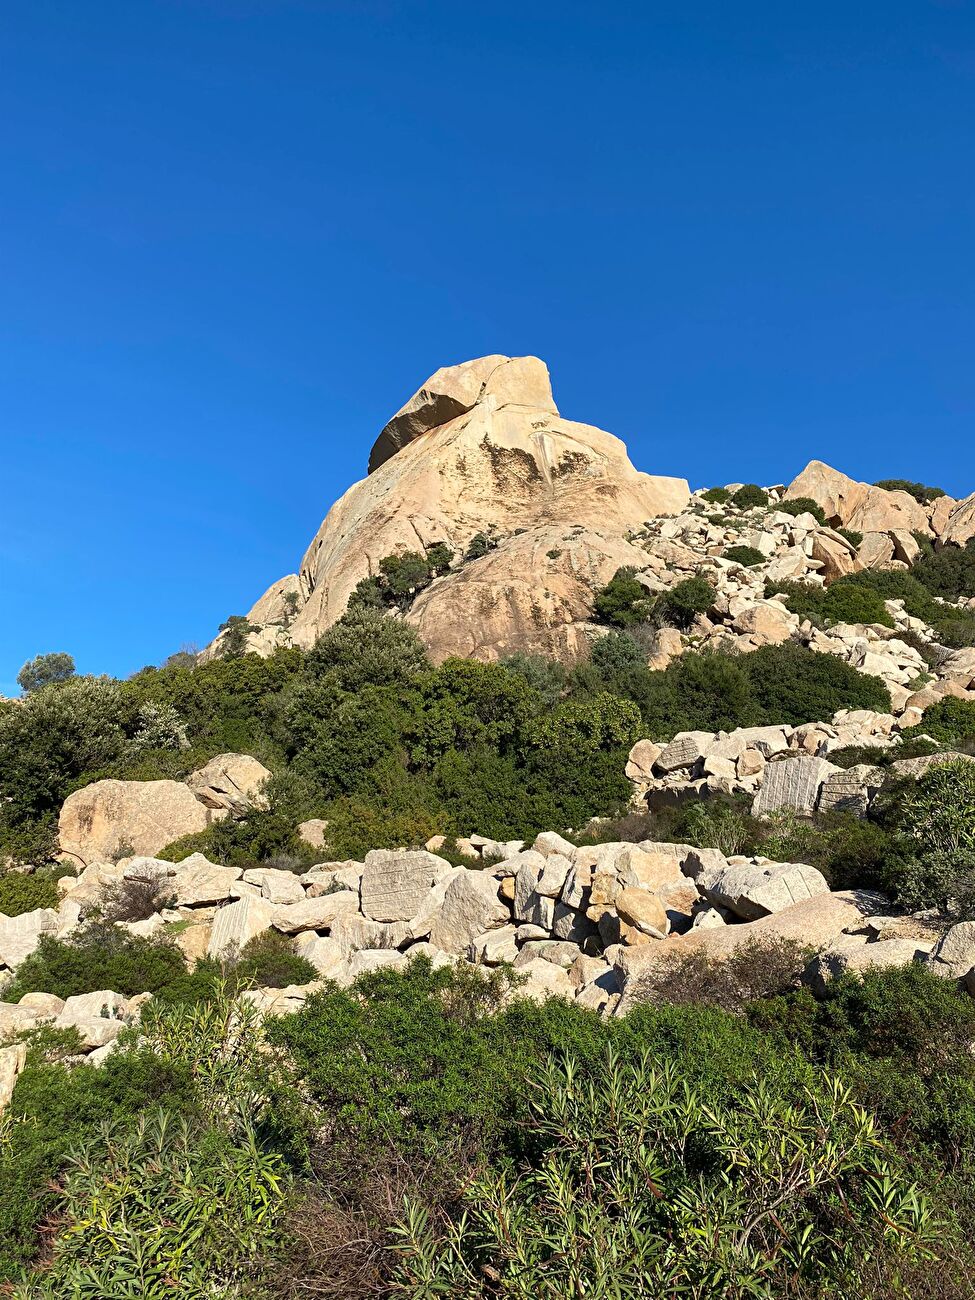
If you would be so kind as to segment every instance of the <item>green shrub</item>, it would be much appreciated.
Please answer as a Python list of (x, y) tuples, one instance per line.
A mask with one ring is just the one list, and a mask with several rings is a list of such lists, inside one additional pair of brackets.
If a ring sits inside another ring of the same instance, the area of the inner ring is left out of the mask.
[(745, 484), (734, 492), (731, 497), (731, 502), (740, 509), (744, 510), (755, 507), (764, 507), (768, 505), (769, 497), (767, 491), (755, 484)]
[(681, 581), (660, 596), (655, 609), (664, 621), (679, 628), (688, 628), (699, 614), (704, 614), (712, 607), (717, 594), (715, 588), (703, 577), (693, 577)]
[(970, 540), (964, 548), (947, 546), (934, 554), (920, 558), (912, 570), (912, 575), (934, 595), (950, 600), (954, 600), (975, 596), (975, 544)]
[[(498, 1161), (459, 1187), (462, 1215), (445, 1225), (431, 1219), (422, 1206), (410, 1203), (399, 1231), (398, 1291), (417, 1300), (439, 1293), (469, 1300), (495, 1295), (517, 1298), (587, 1295), (624, 1300), (679, 1294), (773, 1299), (792, 1289), (798, 1275), (820, 1294), (832, 1284), (847, 1287), (874, 1254), (894, 1248), (907, 1259), (927, 1254), (939, 1229), (930, 1205), (878, 1140), (874, 1122), (838, 1083), (827, 1083), (786, 1099), (765, 1079), (755, 1078), (735, 1103), (723, 1103), (645, 1058), (626, 1064), (611, 1054), (594, 1080), (571, 1059), (545, 1062), (529, 1079), (529, 1111), (535, 1151), (515, 1169)], [(834, 1229), (833, 1206), (844, 1207), (843, 1233)]]
[(3, 1000), (14, 1003), (27, 993), (36, 992), (50, 993), (62, 998), (107, 989), (128, 996), (144, 992), (154, 993), (184, 973), (183, 956), (176, 947), (164, 941), (134, 936), (105, 922), (92, 922), (70, 939), (60, 940), (43, 934), (36, 950), (18, 966), (14, 980), (0, 991)]
[(481, 558), (497, 547), (497, 539), (480, 532), (472, 537), (465, 552), (464, 561), (470, 562)]
[(16, 1281), (38, 1253), (43, 1241), (38, 1226), (58, 1209), (58, 1180), (73, 1150), (90, 1138), (104, 1122), (134, 1122), (148, 1108), (163, 1104), (175, 1112), (191, 1107), (192, 1086), (189, 1071), (183, 1063), (161, 1061), (150, 1051), (117, 1051), (100, 1067), (51, 1064), (30, 1059), (17, 1083), (6, 1119), (9, 1125), (0, 1136), (0, 1283)]
[(709, 489), (702, 494), (703, 500), (713, 504), (727, 504), (731, 499), (731, 492), (725, 487), (716, 486)]
[(862, 532), (841, 527), (834, 530), (841, 536), (851, 544), (856, 551), (863, 543), (863, 536)]
[(284, 988), (290, 985), (304, 985), (316, 979), (318, 972), (312, 964), (296, 952), (294, 940), (274, 930), (269, 930), (252, 938), (246, 943), (233, 967), (234, 984), (238, 987), (254, 986), (264, 988)]
[(60, 900), (56, 881), (63, 872), (40, 870), (30, 873), (7, 871), (0, 875), (0, 915), (15, 916), (41, 908), (57, 908)]
[(776, 510), (795, 516), (805, 513), (812, 515), (821, 526), (825, 526), (827, 522), (824, 510), (811, 498), (805, 497), (785, 499), (777, 503)]
[(725, 550), (723, 559), (748, 567), (751, 567), (765, 562), (767, 558), (763, 553), (756, 548), (745, 545), (736, 545)]
[(945, 745), (954, 747), (975, 742), (975, 701), (958, 699), (951, 696), (945, 696), (925, 711), (922, 722), (902, 733), (907, 738), (924, 735), (929, 736)]
[(766, 583), (766, 594), (784, 596), (787, 607), (800, 618), (810, 620), (819, 625), (843, 623), (860, 624), (876, 624), (893, 628), (894, 622), (885, 605), (883, 596), (871, 586), (850, 581), (836, 582), (827, 588), (800, 581)]
[(790, 642), (779, 645), (762, 647), (742, 658), (742, 665), (751, 683), (753, 695), (767, 723), (785, 723), (796, 726), (813, 719), (830, 719), (841, 709), (866, 709), (890, 713), (891, 703), (889, 690), (881, 679), (862, 673), (833, 655), (817, 653)]
[(362, 608), (348, 611), (320, 637), (304, 660), (303, 675), (315, 682), (330, 673), (343, 691), (356, 692), (367, 686), (405, 686), (430, 665), (426, 650), (415, 629), (408, 624), (389, 617), (374, 609)]
[(618, 569), (610, 581), (596, 593), (594, 601), (595, 614), (599, 620), (623, 627), (646, 620), (650, 613), (653, 603), (647, 588), (636, 579), (634, 569), (628, 565)]
[(130, 1122), (115, 1122), (74, 1156), (63, 1188), (62, 1228), (54, 1243), (50, 1264), (28, 1295), (39, 1300), (59, 1300), (68, 1295), (161, 1297), (168, 1293), (199, 1296), (236, 1293), (263, 1270), (262, 1256), (273, 1247), (285, 1193), (282, 1157), (262, 1149), (252, 1123), (242, 1116), (234, 1126), (198, 1125), (159, 1111)]
[(852, 624), (875, 624), (887, 627), (894, 627), (894, 621), (887, 609), (880, 594), (867, 587), (851, 583), (847, 585), (832, 585), (826, 591), (822, 606), (823, 615), (829, 624), (847, 623)]
[(921, 504), (928, 504), (938, 498), (945, 496), (944, 490), (940, 488), (927, 486), (916, 482), (902, 479), (887, 479), (877, 482), (875, 486), (888, 491), (903, 491), (914, 497)]
[(645, 656), (633, 638), (625, 633), (609, 632), (594, 642), (590, 654), (590, 662), (605, 676), (612, 676), (645, 663)]

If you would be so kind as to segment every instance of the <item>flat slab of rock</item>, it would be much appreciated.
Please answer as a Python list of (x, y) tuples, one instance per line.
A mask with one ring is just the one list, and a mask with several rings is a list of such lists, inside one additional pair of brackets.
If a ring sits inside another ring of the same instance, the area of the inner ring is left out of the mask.
[(171, 885), (166, 885), (167, 892), (171, 891), (176, 906), (198, 906), (219, 904), (232, 897), (232, 887), (241, 877), (241, 870), (211, 863), (201, 854), (196, 853), (177, 864), (179, 869)]
[(272, 868), (254, 868), (243, 872), (243, 882), (254, 885), (259, 889), (262, 897), (275, 904), (287, 904), (301, 902), (305, 896), (305, 891), (300, 878), (291, 872)]
[(806, 816), (811, 815), (817, 808), (821, 787), (826, 780), (843, 770), (823, 759), (805, 756), (799, 756), (768, 764), (765, 770), (761, 787), (753, 802), (752, 815), (757, 817), (778, 811), (791, 811)]
[(13, 969), (34, 952), (43, 933), (55, 933), (59, 927), (59, 914), (55, 909), (42, 908), (14, 917), (3, 917), (0, 921), (0, 964)]
[(324, 931), (329, 929), (338, 917), (358, 913), (359, 898), (353, 891), (343, 890), (285, 905), (278, 905), (273, 908), (272, 923), (275, 928), (286, 934), (296, 934), (306, 931)]
[(726, 908), (744, 920), (751, 921), (782, 911), (796, 903), (829, 892), (826, 880), (818, 870), (805, 864), (774, 863), (766, 865), (730, 864), (724, 868), (708, 868), (698, 875), (695, 882), (698, 889), (712, 904)]
[(207, 956), (218, 959), (241, 950), (251, 938), (271, 928), (276, 910), (273, 905), (260, 898), (244, 897), (217, 910), (213, 919), (207, 949)]
[(227, 815), (226, 810), (206, 808), (184, 783), (176, 781), (134, 781), (105, 780), (95, 782), (69, 795), (63, 804), (59, 818), (59, 842), (62, 855), (85, 865), (133, 855), (154, 857), (163, 848), (177, 839), (200, 832)]
[(427, 898), (428, 893), (441, 877), (452, 871), (451, 863), (425, 850), (373, 850), (366, 854), (361, 883), (361, 910), (366, 917), (378, 921), (408, 921), (417, 915)]

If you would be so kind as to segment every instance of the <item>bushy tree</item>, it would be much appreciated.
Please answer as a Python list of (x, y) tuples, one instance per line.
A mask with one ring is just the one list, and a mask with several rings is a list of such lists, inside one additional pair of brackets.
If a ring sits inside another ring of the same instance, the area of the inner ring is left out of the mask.
[(304, 674), (315, 679), (327, 672), (334, 673), (338, 685), (345, 691), (355, 691), (367, 686), (404, 686), (430, 666), (425, 648), (415, 629), (410, 625), (372, 609), (362, 608), (347, 611), (332, 627), (322, 634), (305, 659)]
[(751, 683), (754, 699), (767, 722), (797, 726), (812, 719), (831, 719), (839, 709), (867, 709), (889, 713), (891, 705), (889, 689), (880, 678), (862, 673), (833, 655), (817, 653), (791, 642), (780, 645), (762, 647), (742, 658), (742, 665)]
[(766, 490), (755, 484), (745, 484), (734, 492), (731, 497), (731, 502), (740, 509), (749, 509), (755, 507), (763, 507), (768, 505), (769, 497)]
[(1, 816), (14, 825), (56, 812), (72, 785), (84, 773), (116, 761), (126, 751), (127, 739), (120, 721), (124, 711), (120, 684), (107, 678), (76, 677), (57, 685), (48, 685), (29, 694), (22, 704), (0, 713), (0, 781), (4, 798)]
[(69, 654), (60, 652), (39, 655), (24, 664), (17, 676), (17, 683), (25, 693), (29, 694), (46, 686), (64, 682), (75, 676), (75, 665), (73, 657)]
[(636, 571), (630, 566), (624, 566), (617, 570), (612, 579), (596, 593), (594, 604), (595, 614), (601, 621), (624, 627), (647, 620), (654, 602), (647, 589), (635, 576)]
[(661, 619), (679, 628), (688, 628), (698, 614), (705, 614), (712, 606), (716, 597), (716, 590), (705, 578), (697, 576), (680, 581), (660, 597), (655, 609)]
[(877, 482), (875, 486), (888, 491), (903, 491), (914, 497), (921, 504), (927, 504), (936, 499), (945, 496), (944, 490), (938, 487), (927, 486), (917, 482), (901, 479), (887, 479)]
[(826, 525), (826, 517), (822, 507), (811, 498), (807, 497), (784, 499), (777, 504), (776, 509), (780, 512), (795, 516), (807, 513), (813, 516), (822, 527)]
[(259, 630), (257, 626), (250, 623), (246, 616), (231, 615), (219, 626), (219, 631), (222, 635), (219, 645), (220, 655), (225, 658), (234, 659), (243, 656), (247, 651), (247, 639), (250, 634)]
[(751, 567), (765, 562), (767, 557), (755, 547), (744, 545), (736, 545), (725, 550), (723, 559), (748, 567)]
[(612, 676), (645, 663), (645, 655), (633, 638), (625, 633), (610, 632), (594, 642), (590, 654), (591, 663), (604, 676)]

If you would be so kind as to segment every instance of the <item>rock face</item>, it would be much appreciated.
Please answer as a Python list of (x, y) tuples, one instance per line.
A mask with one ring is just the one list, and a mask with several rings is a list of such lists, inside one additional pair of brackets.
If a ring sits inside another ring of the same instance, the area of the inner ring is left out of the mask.
[(204, 830), (214, 821), (226, 816), (226, 810), (208, 808), (181, 782), (165, 780), (147, 782), (104, 780), (93, 783), (70, 795), (63, 804), (59, 820), (59, 839), (62, 855), (86, 865), (131, 855), (154, 857), (162, 848), (178, 838)]
[(810, 462), (784, 493), (787, 500), (808, 496), (822, 508), (829, 524), (864, 533), (882, 533), (894, 530), (930, 532), (928, 513), (910, 494), (900, 491), (889, 491), (856, 481), (816, 460)]
[(557, 413), (545, 364), (534, 357), (489, 356), (437, 371), (387, 424), (372, 451), (369, 477), (353, 485), (329, 512), (302, 560), (298, 577), (299, 609), (292, 623), (283, 613), (291, 578), (275, 583), (252, 610), (249, 620), (260, 628), (248, 646), (262, 654), (289, 640), (306, 648), (345, 611), (349, 596), (360, 579), (375, 574), (383, 557), (444, 542), (460, 557), (475, 534), (491, 535), (498, 545), (482, 558), (457, 566), (425, 591), (409, 614), (438, 660), (450, 654), (474, 654), (489, 660), (520, 649), (572, 657), (579, 645), (578, 624), (590, 614), (593, 588), (606, 582), (621, 564), (645, 562), (645, 555), (626, 544), (625, 535), (650, 519), (679, 512), (690, 499), (687, 481), (641, 474), (631, 465), (622, 441), (598, 428), (565, 420)]
[(224, 809), (239, 815), (246, 813), (250, 807), (265, 806), (260, 787), (271, 777), (271, 772), (252, 756), (227, 752), (212, 759), (202, 768), (187, 777), (186, 784), (198, 799), (209, 808)]

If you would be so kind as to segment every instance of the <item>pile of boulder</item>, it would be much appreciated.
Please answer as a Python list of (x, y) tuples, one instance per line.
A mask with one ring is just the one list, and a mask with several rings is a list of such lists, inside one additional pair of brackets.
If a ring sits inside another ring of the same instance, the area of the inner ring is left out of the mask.
[(883, 767), (865, 763), (843, 768), (829, 761), (829, 754), (849, 746), (889, 750), (898, 746), (905, 719), (868, 710), (839, 711), (830, 723), (811, 722), (798, 727), (774, 726), (739, 728), (729, 732), (682, 731), (667, 743), (657, 744), (648, 738), (638, 741), (631, 749), (625, 771), (633, 786), (632, 805), (655, 810), (687, 800), (733, 795), (751, 795), (753, 815), (759, 817), (774, 813), (792, 813), (805, 818), (819, 812), (851, 812), (865, 817), (874, 798), (885, 785), (906, 777), (918, 777), (928, 766), (957, 759), (975, 761), (970, 756), (949, 751), (923, 758), (895, 759)]

